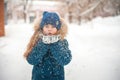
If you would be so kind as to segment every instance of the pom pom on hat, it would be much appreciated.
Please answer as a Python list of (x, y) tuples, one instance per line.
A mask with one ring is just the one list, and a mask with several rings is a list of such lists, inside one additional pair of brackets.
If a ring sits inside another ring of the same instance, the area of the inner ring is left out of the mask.
[(43, 13), (43, 17), (41, 23), (40, 24), (40, 28), (43, 28), (45, 25), (50, 24), (57, 28), (57, 30), (59, 30), (61, 26), (60, 18), (59, 18), (58, 14), (54, 12), (50, 12), (44, 11)]

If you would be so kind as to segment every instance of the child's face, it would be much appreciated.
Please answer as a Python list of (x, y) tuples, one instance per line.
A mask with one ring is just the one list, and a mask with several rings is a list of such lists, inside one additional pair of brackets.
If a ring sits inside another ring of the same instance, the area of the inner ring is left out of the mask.
[(55, 28), (53, 25), (49, 24), (47, 26), (46, 24), (43, 28), (43, 34), (48, 35), (55, 35), (57, 32), (56, 26)]

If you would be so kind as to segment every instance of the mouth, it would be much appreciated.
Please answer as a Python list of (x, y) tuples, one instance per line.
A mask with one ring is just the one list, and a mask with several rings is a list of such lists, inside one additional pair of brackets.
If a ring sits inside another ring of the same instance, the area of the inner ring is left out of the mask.
[(48, 35), (52, 35), (52, 33), (48, 33)]

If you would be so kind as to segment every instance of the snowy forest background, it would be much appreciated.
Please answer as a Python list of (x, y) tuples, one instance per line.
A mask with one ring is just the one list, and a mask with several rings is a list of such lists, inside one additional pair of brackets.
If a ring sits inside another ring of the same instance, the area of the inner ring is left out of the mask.
[(26, 48), (28, 42), (34, 31), (33, 28), (33, 23), (34, 19), (42, 15), (42, 12), (45, 10), (58, 12), (65, 20), (68, 25), (68, 33), (67, 37), (66, 37), (69, 43), (69, 47), (72, 53), (72, 61), (66, 66), (65, 67), (65, 80), (120, 80), (120, 0), (4, 0), (5, 23), (5, 36), (1, 37), (0, 38), (0, 80), (31, 80), (32, 66), (26, 62), (27, 61), (23, 58), (23, 54)]
[[(17, 20), (24, 19), (25, 23), (28, 16), (26, 16), (30, 13), (28, 12), (33, 12), (35, 16), (32, 17), (36, 17), (36, 13), (35, 10), (37, 10), (41, 13), (43, 12), (43, 10), (39, 8), (41, 7), (39, 3), (38, 6), (36, 6), (37, 4), (38, 3), (34, 4), (32, 3), (36, 1), (38, 1), (36, 2), (43, 1), (49, 1), (53, 2), (57, 2), (61, 3), (57, 5), (58, 4), (54, 5), (53, 9), (54, 8), (57, 7), (57, 11), (62, 14), (60, 15), (65, 18), (67, 16), (68, 19), (67, 19), (70, 23), (74, 22), (80, 24), (82, 22), (84, 22), (92, 20), (92, 19), (97, 17), (99, 16), (103, 17), (114, 16), (120, 15), (120, 0), (5, 0), (6, 10), (5, 8), (6, 12), (6, 18), (9, 20), (14, 19), (16, 22), (16, 18)], [(37, 9), (32, 6), (34, 6), (39, 7), (38, 9), (37, 7)], [(34, 10), (31, 10), (31, 8), (34, 9)], [(51, 4), (50, 2), (49, 4)]]

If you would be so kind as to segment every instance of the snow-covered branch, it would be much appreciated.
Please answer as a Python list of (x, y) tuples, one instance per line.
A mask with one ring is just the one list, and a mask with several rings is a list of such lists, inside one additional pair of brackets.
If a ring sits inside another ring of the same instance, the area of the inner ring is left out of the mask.
[(94, 2), (94, 3), (87, 6), (86, 10), (85, 10), (79, 15), (81, 16), (86, 15), (88, 13), (92, 11), (100, 4), (102, 0), (98, 0)]

